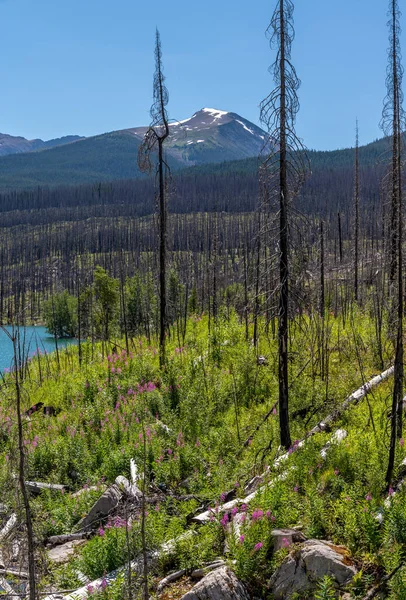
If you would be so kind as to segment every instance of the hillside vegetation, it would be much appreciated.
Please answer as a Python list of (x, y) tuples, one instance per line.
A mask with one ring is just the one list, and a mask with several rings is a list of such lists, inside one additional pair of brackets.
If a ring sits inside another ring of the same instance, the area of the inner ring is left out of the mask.
[[(143, 338), (131, 339), (127, 352), (124, 340), (113, 339), (106, 345), (83, 344), (81, 367), (75, 346), (58, 357), (38, 355), (30, 361), (23, 382), (24, 411), (39, 402), (55, 407), (56, 416), (47, 416), (37, 410), (24, 423), (24, 442), (28, 458), (27, 480), (64, 484), (64, 491), (43, 491), (32, 503), (37, 544), (52, 536), (73, 532), (98, 496), (122, 474), (130, 479), (130, 459), (134, 459), (138, 468), (138, 487), (146, 492), (146, 545), (149, 552), (161, 548), (163, 543), (178, 538), (175, 552), (166, 552), (150, 570), (149, 593), (155, 596), (157, 583), (169, 572), (186, 568), (188, 573), (220, 557), (228, 561), (254, 596), (266, 596), (270, 577), (288, 552), (287, 548), (274, 553), (272, 529), (298, 526), (305, 536), (331, 540), (346, 546), (360, 573), (349, 587), (351, 598), (360, 597), (374, 582), (396, 567), (406, 548), (406, 491), (402, 488), (384, 504), (391, 381), (382, 383), (366, 398), (348, 409), (328, 431), (315, 435), (301, 448), (296, 441), (279, 468), (272, 465), (280, 453), (277, 405), (277, 340), (262, 323), (258, 353), (245, 336), (245, 329), (234, 314), (223, 314), (208, 328), (207, 316), (189, 318), (184, 346), (179, 346), (174, 328), (168, 345), (168, 367), (160, 371), (156, 345)], [(297, 440), (341, 404), (348, 395), (381, 370), (375, 324), (368, 310), (353, 309), (347, 317), (327, 315), (327, 359), (321, 357), (319, 319), (305, 314), (291, 322), (291, 422), (293, 439)], [(140, 504), (128, 502), (107, 519), (93, 524), (93, 537), (78, 548), (65, 566), (52, 565), (44, 551), (37, 565), (42, 590), (80, 588), (79, 572), (89, 580), (89, 593), (108, 599), (127, 598), (128, 580), (124, 573), (110, 585), (93, 590), (91, 583), (142, 553)], [(17, 456), (17, 437), (13, 377), (7, 375), (2, 386), (0, 461), (0, 487), (4, 492), (2, 501), (19, 514), (18, 483), (13, 477)], [(400, 599), (406, 595), (406, 572), (401, 570), (391, 579), (385, 598)], [(243, 500), (257, 486), (251, 478), (265, 473), (262, 489), (249, 504)], [(402, 438), (396, 447), (396, 466), (400, 465), (406, 455)], [(192, 518), (208, 509), (212, 514), (204, 525), (194, 524)], [(389, 335), (383, 351), (387, 366), (391, 363), (392, 346)], [(241, 498), (234, 509), (223, 513), (222, 504), (233, 498)], [(333, 437), (337, 428), (349, 434), (343, 440)], [(333, 439), (328, 451), (321, 454), (323, 447)], [(196, 536), (179, 537), (192, 530)], [(233, 522), (238, 518), (238, 536)], [(141, 585), (135, 576), (132, 586)], [(258, 354), (267, 358), (263, 365)]]

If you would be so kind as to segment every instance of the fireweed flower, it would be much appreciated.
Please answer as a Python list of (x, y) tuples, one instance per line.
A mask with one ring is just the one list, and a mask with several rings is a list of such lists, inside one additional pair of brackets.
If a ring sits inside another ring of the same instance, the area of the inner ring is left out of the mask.
[(263, 546), (263, 544), (264, 543), (260, 542), (258, 543), (254, 546), (254, 550), (255, 552), (260, 550)]
[(245, 537), (246, 536), (242, 535), (239, 537), (239, 541), (242, 545), (244, 543)]
[(365, 496), (365, 500), (367, 501), (371, 501), (372, 499), (372, 497), (370, 493), (369, 493)]

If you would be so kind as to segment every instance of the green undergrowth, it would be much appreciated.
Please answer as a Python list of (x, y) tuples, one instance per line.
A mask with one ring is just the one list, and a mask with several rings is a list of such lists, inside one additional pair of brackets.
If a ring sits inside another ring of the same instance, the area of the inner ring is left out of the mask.
[[(120, 474), (130, 478), (130, 458), (136, 460), (141, 486), (144, 457), (149, 493), (164, 491), (161, 501), (147, 506), (146, 531), (148, 550), (158, 549), (164, 542), (178, 538), (173, 551), (161, 556), (156, 571), (162, 575), (173, 569), (193, 569), (224, 555), (252, 592), (270, 597), (267, 585), (272, 573), (288, 552), (284, 548), (274, 555), (271, 531), (280, 527), (299, 526), (308, 538), (328, 539), (347, 547), (361, 571), (350, 591), (355, 598), (380, 575), (396, 567), (406, 548), (406, 492), (400, 492), (385, 504), (385, 472), (387, 464), (389, 432), (388, 412), (391, 402), (391, 379), (377, 387), (368, 397), (348, 410), (333, 427), (345, 429), (348, 437), (320, 454), (333, 433), (322, 433), (310, 438), (303, 449), (294, 447), (279, 473), (270, 468), (264, 488), (248, 506), (242, 503), (225, 516), (218, 508), (227, 496), (245, 498), (244, 486), (255, 476), (263, 473), (280, 452), (278, 410), (272, 410), (278, 395), (277, 364), (277, 338), (261, 324), (258, 351), (245, 338), (245, 328), (234, 314), (211, 322), (210, 333), (206, 316), (189, 319), (184, 347), (180, 347), (175, 335), (168, 340), (166, 369), (160, 371), (157, 347), (145, 339), (132, 339), (127, 353), (124, 342), (116, 339), (109, 347), (82, 345), (82, 364), (79, 368), (77, 347), (61, 353), (59, 369), (54, 357), (33, 358), (23, 385), (24, 411), (39, 402), (57, 409), (56, 417), (47, 417), (39, 410), (23, 421), (28, 480), (65, 484), (65, 492), (44, 492), (31, 502), (37, 539), (73, 531), (103, 490)], [(317, 317), (299, 316), (291, 323), (290, 404), (292, 440), (300, 440), (316, 423), (342, 403), (349, 394), (390, 364), (392, 352), (390, 336), (383, 333), (384, 347), (378, 345), (375, 325), (368, 312), (357, 310), (346, 319), (326, 314), (323, 333), (326, 351), (320, 351), (322, 321)], [(140, 518), (134, 517), (129, 528), (124, 514), (120, 519), (98, 524), (96, 535), (79, 549), (68, 565), (56, 568), (42, 560), (43, 585), (51, 582), (63, 590), (79, 587), (78, 570), (92, 580), (105, 575), (141, 552)], [(0, 487), (8, 504), (16, 505), (17, 432), (12, 375), (3, 384), (0, 414)], [(406, 573), (401, 569), (390, 583), (390, 599), (406, 599)], [(210, 506), (213, 518), (203, 527), (191, 524), (194, 513)], [(106, 598), (119, 598), (116, 584), (99, 592)], [(396, 448), (396, 466), (406, 457), (402, 439)], [(328, 597), (329, 581), (320, 582), (320, 597)], [(257, 365), (257, 354), (267, 357), (267, 365)], [(254, 435), (254, 430), (271, 410), (270, 415)], [(182, 537), (188, 530), (196, 535)]]

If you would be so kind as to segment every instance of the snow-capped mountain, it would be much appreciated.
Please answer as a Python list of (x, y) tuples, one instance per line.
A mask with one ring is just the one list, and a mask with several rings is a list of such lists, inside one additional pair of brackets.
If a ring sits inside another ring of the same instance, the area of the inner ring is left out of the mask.
[[(187, 119), (177, 122), (170, 123), (170, 136), (166, 146), (168, 154), (186, 165), (190, 165), (239, 159), (259, 155), (266, 142), (266, 134), (262, 129), (235, 113), (209, 108), (203, 108)], [(133, 134), (141, 141), (148, 127), (140, 127), (127, 130)]]
[[(138, 127), (102, 134), (94, 137), (82, 138), (71, 136), (47, 142), (0, 134), (0, 188), (6, 189), (23, 188), (51, 185), (82, 184), (119, 179), (128, 179), (141, 176), (137, 166), (137, 153), (148, 127)], [(205, 107), (183, 121), (170, 122), (170, 138), (164, 143), (167, 161), (173, 171), (192, 166), (197, 166), (255, 157), (259, 155), (266, 144), (267, 136), (260, 128), (238, 114)]]

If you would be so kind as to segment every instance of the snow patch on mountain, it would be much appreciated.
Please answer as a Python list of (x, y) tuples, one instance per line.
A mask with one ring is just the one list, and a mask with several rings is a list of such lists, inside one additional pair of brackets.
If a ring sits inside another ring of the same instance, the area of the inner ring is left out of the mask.
[(244, 129), (253, 135), (255, 135), (254, 131), (246, 126), (243, 122), (237, 119), (236, 118), (236, 122), (240, 124)]
[(210, 115), (213, 119), (215, 121), (220, 119), (225, 116), (229, 114), (228, 112), (219, 110), (218, 109), (208, 108), (203, 108), (202, 111), (203, 112)]

